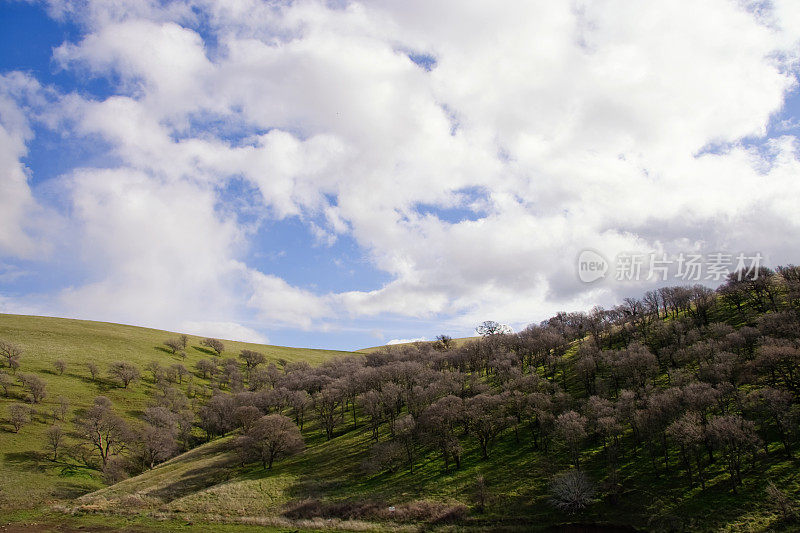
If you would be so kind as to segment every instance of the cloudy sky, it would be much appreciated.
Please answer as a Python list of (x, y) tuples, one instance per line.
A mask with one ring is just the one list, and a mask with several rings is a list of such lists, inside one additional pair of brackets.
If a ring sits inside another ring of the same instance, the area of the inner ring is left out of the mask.
[[(624, 254), (675, 259), (681, 254), (761, 254), (769, 266), (800, 261), (800, 94), (800, 4), (796, 0), (546, 1), (418, 1), (96, 0), (7, 1), (0, 2), (0, 311), (86, 318), (278, 344), (351, 349), (402, 339), (469, 335), (478, 322), (491, 318), (519, 328), (557, 312), (611, 304), (664, 281), (614, 279), (614, 259)], [(577, 256), (588, 247), (609, 260), (609, 276), (583, 284), (577, 273)]]

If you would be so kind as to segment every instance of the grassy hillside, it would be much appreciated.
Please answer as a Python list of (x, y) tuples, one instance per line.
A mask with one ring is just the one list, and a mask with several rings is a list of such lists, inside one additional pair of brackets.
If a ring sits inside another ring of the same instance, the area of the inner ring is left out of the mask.
[[(771, 439), (746, 467), (749, 472), (735, 495), (730, 489), (729, 472), (720, 457), (706, 466), (704, 487), (687, 485), (674, 450), (670, 458), (671, 474), (655, 464), (662, 459), (650, 455), (644, 445), (638, 446), (630, 431), (623, 435), (629, 449), (621, 449), (614, 475), (609, 474), (607, 451), (599, 438), (585, 441), (581, 455), (582, 469), (595, 481), (601, 497), (597, 503), (574, 517), (554, 509), (549, 500), (549, 484), (554, 474), (570, 468), (571, 458), (567, 448), (556, 444), (547, 452), (536, 446), (527, 427), (521, 425), (518, 438), (510, 429), (503, 432), (485, 460), (474, 437), (462, 438), (463, 450), (461, 468), (446, 471), (439, 453), (428, 448), (419, 450), (412, 473), (406, 466), (376, 474), (366, 474), (361, 465), (369, 455), (370, 432), (363, 417), (356, 428), (351, 420), (340, 425), (333, 440), (327, 441), (317, 419), (305, 426), (306, 450), (299, 455), (280, 461), (269, 472), (256, 465), (241, 466), (232, 446), (232, 436), (209, 443), (141, 475), (80, 498), (72, 511), (125, 514), (143, 519), (156, 517), (301, 528), (334, 527), (353, 529), (420, 527), (452, 531), (451, 519), (457, 518), (458, 530), (519, 530), (558, 528), (577, 522), (593, 525), (591, 531), (624, 531), (631, 526), (645, 531), (796, 531), (793, 523), (783, 518), (766, 495), (770, 481), (795, 500), (800, 490), (800, 461), (795, 454), (785, 455), (778, 441)], [(553, 376), (574, 399), (586, 398), (582, 383), (573, 366), (580, 355), (576, 341), (565, 351), (563, 369)], [(716, 320), (742, 325), (730, 309), (721, 304), (713, 313)], [(476, 493), (478, 476), (485, 478), (486, 511), (478, 511)], [(661, 371), (651, 379), (661, 387), (668, 386), (667, 374)], [(380, 428), (380, 441), (392, 440), (387, 427)], [(612, 327), (608, 343), (616, 344), (612, 337), (624, 332)]]
[[(188, 367), (211, 354), (192, 337), (185, 362), (160, 345), (171, 333), (123, 326), (27, 317), (3, 317), (17, 326), (0, 330), (0, 338), (17, 342), (26, 350), (21, 371), (35, 372), (46, 379), (51, 392), (34, 422), (15, 435), (6, 423), (0, 450), (3, 454), (3, 493), (7, 508), (39, 507), (28, 519), (93, 526), (101, 515), (121, 527), (180, 529), (181, 523), (211, 531), (260, 526), (279, 529), (312, 530), (573, 531), (794, 531), (800, 483), (798, 450), (800, 410), (790, 389), (800, 391), (800, 318), (789, 295), (767, 311), (757, 292), (746, 308), (737, 309), (715, 295), (695, 289), (694, 296), (667, 309), (634, 314), (609, 313), (605, 328), (593, 335), (567, 321), (567, 314), (517, 335), (485, 337), (472, 344), (461, 338), (452, 350), (437, 349), (428, 343), (411, 343), (382, 355), (325, 362), (341, 353), (227, 343), (227, 357), (247, 347), (287, 361), (300, 359), (324, 363), (312, 368), (289, 367), (271, 382), (241, 394), (221, 382), (221, 395), (198, 395), (193, 408), (201, 421), (213, 403), (236, 422), (213, 434), (220, 436), (137, 476), (104, 487), (96, 470), (48, 460), (42, 450), (49, 414), (59, 393), (69, 396), (73, 412), (87, 406), (96, 394), (106, 394), (129, 419), (139, 419), (156, 386), (146, 378), (125, 391), (108, 379), (93, 382), (84, 367), (87, 360), (105, 364), (119, 358), (142, 366), (156, 358), (166, 365), (180, 361)], [(267, 470), (247, 450), (256, 438), (236, 407), (255, 409), (258, 421), (287, 414), (300, 423), (306, 447)], [(554, 508), (552, 482), (575, 467), (593, 490), (574, 514)], [(287, 403), (293, 392), (314, 395), (300, 409)], [(60, 357), (69, 363), (63, 376), (57, 375), (51, 363)], [(62, 522), (52, 509), (66, 511)], [(23, 397), (16, 384), (11, 396)]]
[[(616, 505), (599, 505), (575, 518), (554, 510), (548, 502), (548, 482), (553, 474), (569, 465), (569, 456), (558, 449), (546, 455), (535, 449), (525, 434), (519, 443), (508, 433), (493, 448), (487, 461), (473, 442), (467, 442), (461, 469), (445, 472), (440, 457), (432, 452), (421, 457), (412, 474), (405, 468), (372, 476), (365, 475), (360, 466), (371, 437), (367, 428), (344, 428), (334, 440), (326, 441), (319, 427), (306, 432), (308, 448), (301, 454), (278, 463), (268, 472), (257, 466), (239, 466), (230, 437), (213, 441), (142, 474), (80, 498), (71, 511), (100, 512), (137, 517), (263, 525), (292, 528), (341, 528), (351, 530), (391, 529), (425, 523), (427, 528), (449, 530), (450, 517), (460, 517), (460, 529), (523, 531), (560, 527), (578, 521), (599, 526), (595, 531), (626, 531), (632, 525), (641, 530), (652, 530), (653, 524), (674, 523), (676, 530), (717, 531), (791, 531), (764, 501), (764, 491), (768, 478), (799, 491), (798, 461), (775, 457), (765, 460), (763, 478), (749, 480), (737, 496), (728, 491), (724, 467), (710, 473), (707, 491), (687, 490), (682, 480), (653, 475), (647, 457), (628, 456), (621, 464), (620, 476), (630, 480)], [(603, 478), (604, 454), (601, 445), (586, 453), (584, 469), (597, 479)], [(489, 495), (485, 513), (475, 512), (476, 477), (484, 475)]]
[[(106, 375), (107, 365), (113, 361), (125, 361), (137, 365), (145, 376), (144, 367), (151, 361), (158, 361), (164, 366), (179, 363), (192, 370), (196, 361), (212, 356), (210, 350), (200, 345), (200, 337), (190, 335), (185, 358), (171, 354), (162, 342), (177, 335), (166, 331), (108, 323), (68, 319), (0, 314), (0, 338), (22, 346), (21, 366), (17, 374), (31, 373), (40, 376), (47, 384), (47, 396), (42, 403), (33, 406), (37, 412), (32, 422), (15, 434), (8, 420), (9, 404), (21, 402), (25, 395), (20, 385), (16, 383), (10, 387), (10, 397), (0, 397), (0, 507), (11, 508), (30, 506), (31, 502), (44, 503), (68, 499), (104, 486), (96, 471), (59, 462), (49, 461), (44, 454), (45, 432), (54, 420), (52, 413), (59, 403), (58, 396), (64, 396), (70, 404), (69, 412), (62, 424), (67, 430), (76, 411), (88, 407), (96, 395), (107, 395), (121, 415), (134, 419), (140, 415), (154, 389), (154, 385), (144, 378), (124, 390)], [(243, 349), (259, 350), (271, 361), (305, 361), (314, 364), (348, 352), (293, 348), (226, 341), (223, 356), (234, 357)], [(101, 368), (102, 378), (96, 382), (92, 380), (86, 366), (91, 361)], [(68, 365), (62, 376), (58, 374), (52, 364), (61, 359)], [(201, 385), (208, 383), (198, 376), (193, 376), (194, 384)], [(186, 382), (178, 386), (187, 389)]]

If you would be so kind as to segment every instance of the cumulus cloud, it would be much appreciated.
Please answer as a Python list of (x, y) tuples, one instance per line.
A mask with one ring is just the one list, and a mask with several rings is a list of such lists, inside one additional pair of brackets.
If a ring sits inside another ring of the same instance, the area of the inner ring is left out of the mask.
[(317, 296), (308, 291), (293, 287), (281, 278), (252, 271), (250, 274), (252, 286), (252, 295), (248, 303), (251, 307), (256, 309), (260, 318), (268, 324), (309, 328), (315, 319), (330, 316), (331, 310), (324, 297)]
[(180, 324), (180, 331), (200, 336), (232, 340), (243, 342), (249, 342), (266, 344), (270, 341), (267, 337), (251, 328), (232, 322), (201, 322), (185, 321)]
[[(562, 309), (612, 302), (632, 290), (631, 284), (581, 285), (574, 270), (579, 251), (589, 246), (611, 257), (621, 252), (762, 251), (772, 263), (796, 258), (798, 231), (798, 140), (792, 133), (766, 137), (797, 83), (800, 7), (790, 0), (750, 4), (733, 0), (649, 2), (448, 2), (272, 2), (197, 0), (182, 2), (88, 2), (79, 13), (70, 2), (49, 2), (53, 15), (77, 18), (86, 30), (80, 38), (57, 47), (54, 58), (63, 69), (109, 77), (117, 94), (100, 100), (70, 94), (59, 107), (75, 135), (99, 136), (119, 166), (73, 170), (67, 188), (89, 280), (60, 294), (64, 307), (154, 324), (184, 316), (185, 324), (257, 338), (243, 325), (254, 310), (262, 327), (308, 327), (377, 315), (417, 317), (458, 328), (491, 318), (517, 326)], [(293, 285), (275, 274), (246, 264), (241, 257), (251, 243), (252, 228), (220, 204), (220, 192), (233, 179), (244, 179), (259, 195), (248, 199), (265, 218), (301, 220), (318, 243), (332, 246), (340, 236), (351, 237), (388, 282), (367, 290), (344, 287), (325, 293)], [(22, 210), (32, 201), (20, 162), (30, 130), (0, 98), (0, 162), (11, 177), (3, 182)], [(0, 248), (25, 250), (24, 231), (0, 233)], [(19, 227), (21, 215), (2, 210)]]
[(169, 182), (129, 169), (82, 169), (74, 172), (65, 188), (72, 199), (73, 220), (81, 237), (77, 251), (86, 266), (88, 283), (66, 289), (60, 294), (61, 306), (73, 315), (84, 316), (87, 309), (94, 316), (104, 316), (111, 320), (163, 327), (200, 316), (208, 321), (221, 322), (235, 314), (238, 304), (235, 297), (246, 283), (246, 268), (235, 260), (237, 246), (241, 245), (241, 231), (232, 220), (220, 218), (214, 211), (215, 192), (184, 181)]
[(422, 342), (428, 340), (424, 337), (417, 337), (419, 338), (399, 339), (394, 339), (390, 340), (385, 344), (389, 345), (402, 344), (417, 342)]
[(29, 170), (22, 160), (27, 154), (27, 144), (33, 137), (31, 120), (36, 114), (41, 105), (41, 88), (38, 82), (29, 76), (16, 72), (0, 76), (0, 254), (9, 257), (30, 258), (46, 251), (46, 246), (35, 238), (46, 214), (34, 198), (28, 182)]

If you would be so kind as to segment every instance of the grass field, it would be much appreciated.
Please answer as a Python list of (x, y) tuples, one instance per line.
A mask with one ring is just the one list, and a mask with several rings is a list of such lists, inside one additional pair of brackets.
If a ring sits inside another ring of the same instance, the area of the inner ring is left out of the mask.
[[(0, 338), (22, 346), (21, 366), (17, 373), (34, 373), (47, 382), (47, 396), (43, 402), (34, 406), (37, 412), (33, 417), (33, 422), (15, 434), (8, 420), (8, 405), (22, 401), (24, 393), (19, 385), (14, 384), (9, 392), (11, 397), (0, 397), (0, 507), (7, 508), (29, 507), (32, 502), (44, 504), (72, 498), (103, 486), (96, 471), (64, 463), (50, 461), (44, 453), (45, 431), (54, 420), (52, 414), (60, 396), (67, 397), (71, 410), (63, 424), (67, 430), (76, 410), (87, 407), (96, 395), (104, 395), (111, 399), (117, 411), (129, 418), (137, 418), (146, 406), (154, 385), (144, 378), (124, 390), (106, 375), (109, 362), (120, 360), (136, 364), (145, 376), (144, 366), (151, 361), (158, 361), (164, 366), (179, 363), (191, 370), (198, 360), (210, 357), (211, 351), (200, 345), (200, 337), (190, 336), (185, 359), (171, 353), (162, 343), (177, 333), (110, 323), (54, 318), (0, 314)], [(344, 352), (260, 345), (225, 340), (224, 357), (234, 357), (244, 348), (261, 351), (272, 361), (306, 361), (312, 364), (349, 353)], [(90, 361), (101, 367), (103, 377), (96, 382), (92, 381), (86, 365)], [(60, 359), (67, 363), (66, 371), (59, 376), (52, 364)], [(195, 384), (207, 383), (198, 376), (193, 376)]]

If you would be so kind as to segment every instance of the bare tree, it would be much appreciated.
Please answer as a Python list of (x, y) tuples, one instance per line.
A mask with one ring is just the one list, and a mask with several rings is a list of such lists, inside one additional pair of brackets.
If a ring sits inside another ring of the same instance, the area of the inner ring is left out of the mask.
[(162, 381), (165, 377), (165, 373), (164, 369), (159, 362), (154, 360), (149, 362), (145, 367), (145, 370), (151, 373), (153, 383), (156, 384)]
[(462, 449), (456, 433), (464, 418), (464, 402), (460, 397), (449, 395), (438, 400), (425, 409), (420, 417), (420, 425), (427, 440), (441, 452), (446, 472), (449, 467), (449, 462), (452, 457), (457, 470), (460, 466)]
[(219, 339), (211, 338), (206, 338), (201, 341), (201, 345), (205, 346), (212, 349), (217, 355), (221, 355), (224, 350), (224, 344)]
[(693, 475), (692, 462), (695, 461), (697, 465), (697, 472), (703, 489), (705, 489), (705, 480), (702, 457), (703, 452), (702, 447), (705, 441), (705, 436), (700, 415), (696, 412), (690, 411), (674, 422), (667, 428), (666, 433), (672, 440), (678, 444), (680, 453), (681, 460), (689, 482), (689, 486), (693, 486)]
[(81, 416), (76, 421), (76, 429), (81, 438), (87, 442), (99, 455), (104, 469), (110, 457), (122, 451), (127, 446), (131, 439), (131, 432), (126, 422), (114, 412), (110, 401), (105, 396), (98, 396), (95, 400), (93, 405)]
[(22, 404), (17, 403), (9, 405), (9, 419), (14, 429), (15, 433), (19, 432), (20, 429), (31, 421), (31, 410), (29, 406)]
[(66, 420), (69, 410), (70, 404), (68, 398), (61, 395), (57, 397), (57, 406), (53, 408), (54, 418), (62, 421)]
[(791, 456), (791, 444), (790, 440), (793, 428), (797, 427), (796, 414), (792, 404), (793, 397), (790, 391), (768, 387), (749, 392), (744, 399), (744, 406), (746, 411), (753, 419), (757, 420), (765, 447), (769, 439), (769, 429), (772, 425), (776, 430), (787, 456)]
[(737, 493), (737, 486), (742, 484), (741, 467), (746, 455), (754, 453), (759, 444), (759, 440), (755, 432), (755, 427), (753, 423), (737, 415), (727, 415), (711, 419), (708, 423), (707, 431), (715, 448), (721, 450), (726, 460), (733, 493)]
[(244, 405), (237, 408), (234, 414), (236, 425), (242, 428), (245, 433), (249, 431), (255, 422), (260, 419), (263, 415), (260, 409), (252, 405)]
[(469, 431), (478, 441), (484, 459), (488, 458), (488, 452), (498, 435), (511, 424), (509, 418), (504, 415), (503, 399), (500, 395), (480, 394), (465, 401), (465, 415), (467, 420)]
[(332, 386), (327, 386), (314, 396), (314, 405), (320, 417), (321, 425), (325, 428), (327, 439), (332, 440), (335, 428), (341, 418), (341, 414), (338, 409), (344, 399), (344, 395), (340, 389)]
[(3, 394), (5, 397), (9, 397), (9, 389), (13, 383), (12, 379), (6, 374), (0, 371), (0, 386), (3, 390)]
[(260, 364), (266, 363), (266, 357), (262, 353), (252, 350), (247, 349), (243, 349), (240, 353), (239, 357), (244, 361), (248, 371), (254, 368)]
[(30, 395), (30, 399), (32, 403), (38, 403), (47, 396), (46, 387), (46, 382), (34, 374), (22, 374), (18, 378)]
[(175, 455), (178, 450), (177, 438), (179, 430), (177, 416), (168, 409), (162, 406), (153, 406), (145, 410), (145, 424), (139, 436), (140, 455), (143, 465), (151, 469), (158, 463), (165, 461)]
[(131, 468), (130, 462), (127, 458), (119, 456), (111, 456), (103, 467), (102, 469), (103, 475), (103, 480), (108, 484), (112, 484), (117, 483), (129, 477), (129, 472)]
[(294, 454), (302, 450), (304, 446), (303, 440), (299, 430), (292, 420), (284, 415), (277, 414), (265, 415), (255, 422), (247, 433), (237, 440), (238, 447), (243, 450), (245, 457), (253, 457), (261, 462), (264, 469), (270, 469), (277, 458)]
[(207, 377), (212, 376), (216, 373), (217, 369), (216, 364), (212, 361), (207, 359), (201, 359), (195, 363), (195, 367), (201, 374), (204, 379), (209, 378)]
[(550, 485), (551, 503), (557, 508), (570, 514), (576, 513), (584, 509), (593, 503), (595, 491), (593, 486), (586, 475), (581, 470), (571, 470), (555, 476)]
[(59, 375), (63, 375), (67, 367), (67, 365), (65, 361), (61, 359), (57, 360), (53, 363), (54, 368)]
[(185, 347), (181, 338), (174, 339), (168, 339), (162, 343), (169, 348), (172, 354), (176, 354), (180, 350), (181, 350)]
[(87, 362), (89, 363), (86, 363), (87, 368), (93, 381), (97, 381), (100, 372), (99, 368), (96, 364), (92, 362)]
[(587, 435), (586, 430), (587, 418), (574, 411), (568, 411), (559, 415), (556, 419), (556, 423), (555, 427), (557, 435), (563, 440), (570, 452), (575, 467), (580, 469), (580, 449), (582, 441)]
[(48, 428), (46, 435), (47, 447), (53, 454), (52, 460), (57, 461), (59, 448), (63, 445), (64, 433), (61, 426), (56, 424)]
[(215, 436), (222, 435), (234, 429), (235, 425), (235, 402), (233, 397), (228, 394), (220, 393), (214, 395), (198, 412), (200, 423), (200, 427), (205, 431), (209, 440)]
[(223, 364), (223, 369), (218, 381), (221, 384), (227, 384), (232, 392), (241, 392), (244, 388), (244, 376), (240, 369), (237, 361), (232, 358), (227, 358)]
[(504, 334), (509, 334), (513, 332), (510, 326), (489, 320), (482, 323), (475, 328), (476, 333), (484, 337), (488, 336)]
[(783, 520), (787, 522), (795, 516), (797, 508), (797, 503), (795, 499), (784, 491), (779, 488), (771, 481), (769, 481), (766, 488), (767, 502), (779, 512)]
[(295, 421), (301, 430), (303, 429), (307, 411), (313, 406), (313, 401), (310, 395), (304, 390), (300, 390), (296, 391), (290, 391), (287, 399), (295, 418)]
[(393, 440), (384, 442), (376, 443), (370, 448), (368, 457), (362, 462), (361, 467), (364, 472), (371, 475), (377, 474), (384, 471), (395, 472), (401, 467), (406, 454), (402, 445), (398, 442)]
[(369, 390), (360, 396), (358, 400), (361, 411), (367, 417), (369, 426), (371, 430), (371, 439), (378, 442), (378, 433), (380, 426), (384, 419), (384, 407), (381, 401), (379, 393), (375, 390)]
[(419, 433), (417, 425), (413, 417), (409, 415), (405, 415), (398, 419), (396, 423), (394, 439), (401, 445), (405, 453), (410, 473), (413, 474), (416, 455), (419, 442)]
[(258, 367), (256, 368), (249, 369), (248, 374), (248, 387), (250, 391), (258, 391), (267, 387), (267, 385), (271, 383), (269, 372), (264, 367)]
[(131, 382), (137, 381), (140, 377), (140, 372), (138, 368), (132, 364), (121, 361), (112, 362), (109, 368), (109, 374), (114, 378), (118, 379), (122, 384), (123, 388), (127, 388)]
[(177, 380), (177, 383), (182, 384), (183, 378), (189, 374), (189, 372), (187, 368), (181, 364), (176, 363), (170, 366), (167, 372), (171, 378), (173, 382)]
[(18, 345), (14, 343), (0, 339), (0, 356), (5, 357), (7, 365), (12, 368), (12, 360), (17, 358), (17, 361), (23, 352), (22, 348)]

